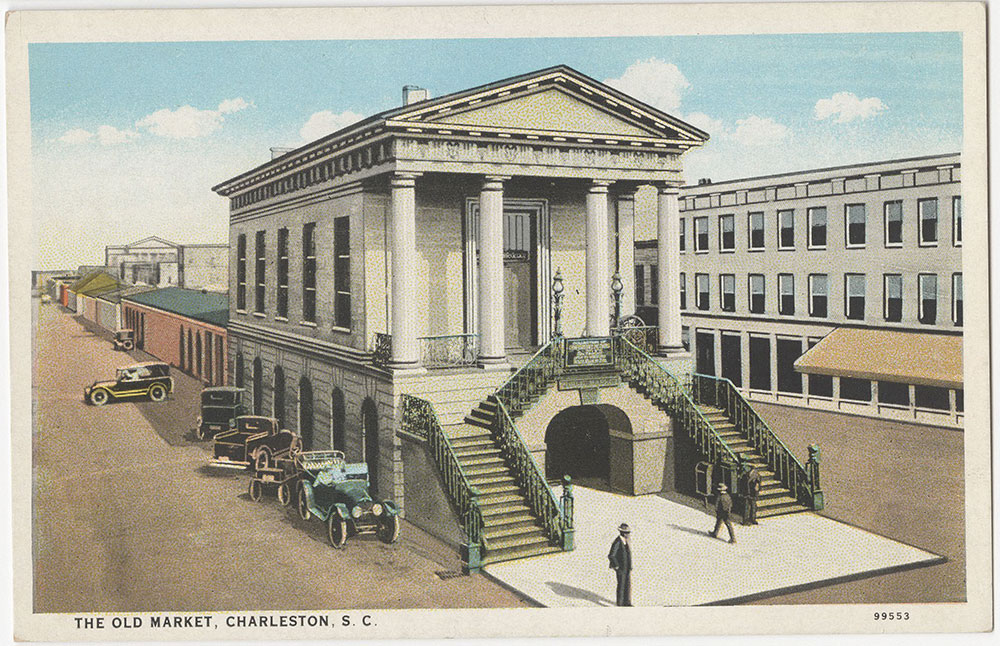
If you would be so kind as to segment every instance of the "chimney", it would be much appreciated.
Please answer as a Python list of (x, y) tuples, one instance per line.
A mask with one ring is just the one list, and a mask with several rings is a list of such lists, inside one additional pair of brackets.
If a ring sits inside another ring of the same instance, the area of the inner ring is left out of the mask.
[(270, 149), (271, 157), (271, 161), (282, 155), (292, 151), (295, 148), (287, 147), (271, 147)]
[(701, 178), (697, 181), (699, 186), (706, 185), (710, 185), (712, 182), (711, 178)]
[(405, 85), (402, 89), (402, 93), (403, 105), (408, 105), (429, 99), (430, 98), (430, 94), (428, 90), (414, 85)]

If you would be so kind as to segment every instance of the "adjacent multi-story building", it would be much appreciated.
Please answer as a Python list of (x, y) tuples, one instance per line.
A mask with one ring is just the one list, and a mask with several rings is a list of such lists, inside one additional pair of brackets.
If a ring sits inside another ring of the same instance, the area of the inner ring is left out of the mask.
[[(822, 169), (714, 183), (707, 180), (682, 188), (680, 228), (677, 239), (684, 343), (695, 352), (697, 372), (728, 378), (751, 399), (949, 426), (961, 426), (963, 417), (962, 342), (963, 309), (961, 165), (959, 155), (951, 154)], [(639, 311), (647, 323), (655, 324), (660, 265), (656, 258), (657, 240), (637, 242), (634, 288)]]
[(151, 236), (127, 245), (105, 247), (105, 266), (121, 280), (161, 287), (181, 287), (191, 289), (203, 289), (216, 292), (226, 292), (228, 283), (228, 244), (204, 244), (182, 245), (155, 236)]

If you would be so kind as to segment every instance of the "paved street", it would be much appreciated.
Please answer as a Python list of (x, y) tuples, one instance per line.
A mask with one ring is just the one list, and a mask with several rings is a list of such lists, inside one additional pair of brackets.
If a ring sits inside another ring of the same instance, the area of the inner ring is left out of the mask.
[(34, 606), (36, 612), (365, 608), (515, 607), (525, 603), (483, 576), (441, 578), (437, 573), (458, 571), (459, 560), (404, 522), (402, 541), (389, 547), (368, 536), (353, 538), (341, 552), (328, 546), (321, 523), (300, 521), (293, 510), (281, 508), (273, 498), (254, 504), (245, 493), (247, 478), (242, 474), (212, 475), (206, 468), (209, 444), (190, 441), (200, 384), (174, 371), (177, 389), (171, 400), (163, 403), (118, 403), (98, 408), (83, 404), (81, 391), (94, 380), (112, 377), (115, 367), (150, 357), (113, 352), (110, 344), (54, 304), (40, 305), (35, 299), (38, 333), (33, 355), (35, 360), (33, 449), (34, 471)]

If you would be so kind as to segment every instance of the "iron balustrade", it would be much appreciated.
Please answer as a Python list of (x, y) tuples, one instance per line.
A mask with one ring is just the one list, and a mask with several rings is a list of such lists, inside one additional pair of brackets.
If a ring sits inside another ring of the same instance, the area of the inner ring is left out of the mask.
[(479, 501), (479, 491), (473, 487), (462, 469), (452, 446), (430, 402), (414, 396), (403, 394), (401, 400), (403, 430), (426, 440), (442, 477), (447, 494), (457, 509), (468, 541), (466, 547), (475, 557), (469, 559), (470, 570), (478, 568), (480, 555), (487, 547), (484, 531), (485, 524)]
[(530, 453), (507, 409), (501, 401), (497, 400), (497, 412), (493, 426), (494, 437), (509, 468), (533, 513), (542, 521), (549, 540), (563, 545), (567, 550), (567, 537), (572, 535), (573, 523), (573, 506), (571, 489), (565, 490), (561, 505)]
[(543, 392), (562, 370), (563, 364), (563, 349), (564, 339), (558, 337), (542, 347), (495, 392), (494, 396), (512, 416), (520, 414), (532, 398)]
[(479, 355), (478, 334), (457, 334), (455, 335), (443, 335), (420, 337), (422, 365), (427, 368), (442, 368), (472, 366), (476, 364)]
[(648, 354), (656, 350), (659, 340), (659, 330), (658, 326), (624, 326), (616, 330), (616, 334), (629, 340), (630, 343)]
[(376, 367), (385, 368), (389, 365), (392, 355), (392, 338), (390, 334), (382, 333), (375, 333), (374, 346), (372, 357), (372, 362)]
[(692, 377), (692, 394), (696, 402), (721, 409), (750, 444), (762, 457), (784, 487), (788, 489), (799, 502), (815, 509), (822, 508), (822, 495), (819, 482), (819, 470), (818, 447), (811, 454), (808, 468), (802, 464), (760, 416), (753, 409), (729, 379), (696, 373)]

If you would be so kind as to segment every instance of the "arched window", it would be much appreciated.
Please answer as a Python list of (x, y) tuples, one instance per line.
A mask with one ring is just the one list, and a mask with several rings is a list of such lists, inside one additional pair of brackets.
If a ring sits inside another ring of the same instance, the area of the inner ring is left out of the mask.
[(276, 366), (274, 370), (274, 382), (273, 386), (274, 398), (273, 406), (274, 412), (274, 417), (278, 420), (279, 428), (286, 428), (285, 423), (285, 378), (282, 366)]
[(263, 392), (262, 383), (262, 365), (260, 357), (256, 357), (253, 362), (253, 409), (255, 415), (262, 415), (262, 396)]
[(244, 387), (244, 362), (242, 353), (237, 353), (235, 359), (234, 378), (235, 382), (235, 386), (240, 388)]
[(194, 347), (192, 331), (189, 327), (187, 333), (187, 363), (186, 363), (188, 372), (191, 372), (193, 370), (194, 360), (193, 349)]
[(179, 341), (178, 367), (182, 370), (184, 369), (184, 359), (185, 355), (184, 336), (185, 332), (183, 326), (180, 326)]
[(311, 383), (307, 377), (302, 377), (299, 383), (299, 431), (302, 441), (304, 449), (309, 450), (313, 448), (313, 397)]
[(362, 423), (364, 436), (365, 460), (367, 464), (369, 473), (369, 486), (372, 497), (376, 497), (379, 491), (378, 476), (379, 448), (377, 409), (373, 399), (367, 398), (362, 405)]
[(200, 377), (202, 373), (202, 335), (200, 330), (195, 334), (196, 340), (195, 348), (196, 364), (196, 375)]
[(334, 388), (331, 395), (331, 448), (335, 450), (345, 451), (345, 414), (344, 397), (342, 392), (339, 388)]

